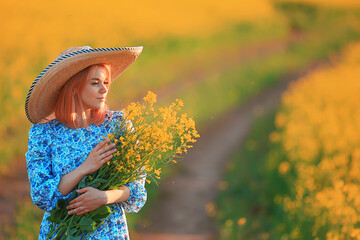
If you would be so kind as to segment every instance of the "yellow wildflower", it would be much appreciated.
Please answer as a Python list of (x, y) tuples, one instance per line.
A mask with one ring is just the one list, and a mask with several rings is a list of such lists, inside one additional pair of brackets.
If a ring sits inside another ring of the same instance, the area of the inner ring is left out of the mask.
[(152, 93), (154, 92), (148, 91), (147, 95), (143, 98), (144, 100), (145, 101), (151, 104), (154, 103), (158, 102), (157, 101), (156, 96), (157, 98), (156, 94)]
[(154, 170), (154, 173), (159, 176), (161, 172), (161, 168)]

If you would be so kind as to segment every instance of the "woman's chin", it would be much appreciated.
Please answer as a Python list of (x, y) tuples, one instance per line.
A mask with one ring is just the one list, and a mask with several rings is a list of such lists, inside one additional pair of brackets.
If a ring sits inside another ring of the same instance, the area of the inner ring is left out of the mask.
[(96, 109), (101, 109), (105, 107), (105, 102), (103, 102), (101, 103), (94, 108)]
[(100, 104), (102, 105), (93, 105), (90, 107), (86, 108), (85, 107), (86, 111), (93, 110), (98, 110), (104, 108), (104, 104)]

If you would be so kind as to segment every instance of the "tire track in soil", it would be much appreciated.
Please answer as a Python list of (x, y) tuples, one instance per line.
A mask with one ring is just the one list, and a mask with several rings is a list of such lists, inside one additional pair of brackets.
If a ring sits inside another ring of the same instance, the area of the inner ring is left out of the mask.
[(218, 190), (218, 184), (221, 180), (227, 160), (236, 152), (243, 143), (254, 119), (274, 109), (279, 105), (282, 93), (286, 90), (291, 82), (298, 79), (317, 68), (329, 65), (328, 61), (322, 61), (311, 64), (301, 71), (285, 76), (283, 80), (253, 97), (237, 109), (226, 114), (207, 125), (207, 127), (200, 130), (200, 138), (193, 148), (183, 157), (186, 159), (178, 164), (181, 171), (176, 176), (172, 176), (162, 182), (159, 189), (160, 195), (164, 197), (160, 199), (152, 207), (149, 214), (149, 221), (137, 232), (133, 232), (132, 239), (139, 240), (208, 240), (216, 237), (217, 230), (215, 224), (207, 214), (205, 208), (206, 204), (215, 200)]

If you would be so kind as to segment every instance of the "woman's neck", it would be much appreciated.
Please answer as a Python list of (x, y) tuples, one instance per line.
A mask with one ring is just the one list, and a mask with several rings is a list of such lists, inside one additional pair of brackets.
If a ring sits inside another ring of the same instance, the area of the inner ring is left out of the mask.
[(83, 128), (87, 127), (91, 125), (91, 109), (86, 109), (88, 110), (85, 110), (81, 113), (76, 114), (82, 117), (78, 118), (78, 126), (79, 128)]
[(92, 116), (91, 117), (92, 113), (91, 115), (92, 110), (90, 109), (88, 109), (84, 111), (85, 113), (85, 115), (86, 119), (90, 120)]

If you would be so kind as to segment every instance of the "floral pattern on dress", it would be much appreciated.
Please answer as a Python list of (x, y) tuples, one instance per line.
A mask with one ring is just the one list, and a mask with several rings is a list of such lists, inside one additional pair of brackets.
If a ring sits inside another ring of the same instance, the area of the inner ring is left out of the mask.
[[(86, 128), (70, 129), (55, 119), (46, 123), (36, 124), (31, 127), (29, 133), (28, 152), (25, 154), (26, 158), (28, 176), (31, 187), (31, 196), (33, 203), (41, 209), (45, 211), (40, 230), (39, 237), (40, 240), (46, 239), (51, 224), (47, 219), (50, 215), (50, 211), (55, 208), (58, 199), (69, 199), (71, 192), (66, 196), (62, 195), (57, 187), (62, 177), (75, 169), (85, 161), (90, 151), (109, 133), (113, 133), (116, 125), (123, 119), (123, 113), (120, 111), (107, 111), (104, 122), (98, 126), (93, 124)], [(127, 201), (108, 205), (114, 213), (111, 214), (99, 228), (90, 235), (89, 239), (129, 239), (128, 227), (126, 221), (125, 212), (138, 212), (146, 202), (147, 194), (145, 187), (145, 177), (125, 185), (130, 189), (130, 196)]]

